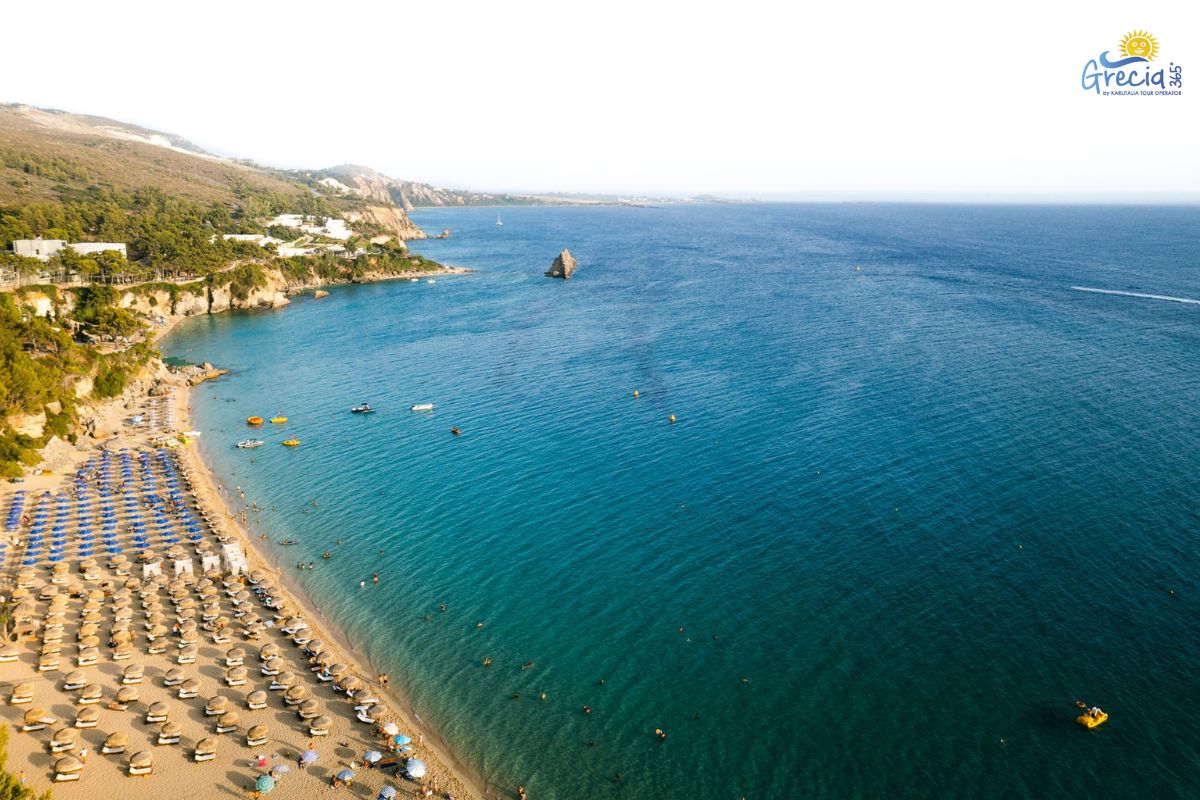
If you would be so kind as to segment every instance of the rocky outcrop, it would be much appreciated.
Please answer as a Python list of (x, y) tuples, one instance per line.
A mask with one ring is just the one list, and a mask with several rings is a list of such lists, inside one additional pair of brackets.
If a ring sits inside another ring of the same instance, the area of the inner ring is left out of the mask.
[(544, 274), (548, 277), (568, 279), (575, 270), (577, 266), (577, 262), (571, 255), (568, 249), (564, 249), (555, 259), (550, 269)]
[(321, 299), (325, 297), (329, 296), (329, 292), (324, 290), (316, 289), (318, 290), (314, 290), (313, 295), (314, 299)]
[(401, 208), (389, 204), (367, 206), (361, 210), (347, 215), (347, 220), (352, 223), (358, 221), (365, 221), (381, 226), (402, 240), (426, 239), (426, 235), (407, 215)]
[(23, 414), (13, 415), (8, 418), (9, 427), (15, 432), (34, 438), (40, 438), (43, 434), (47, 419), (45, 412), (39, 412), (35, 414)]

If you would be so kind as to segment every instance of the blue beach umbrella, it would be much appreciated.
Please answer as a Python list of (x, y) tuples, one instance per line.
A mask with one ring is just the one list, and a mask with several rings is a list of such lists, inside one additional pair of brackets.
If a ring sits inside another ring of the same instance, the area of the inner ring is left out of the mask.
[(385, 785), (380, 790), (377, 800), (392, 800), (397, 796), (397, 792), (396, 788), (390, 785)]
[(356, 774), (354, 771), (348, 769), (344, 769), (337, 773), (337, 778), (342, 781), (349, 781), (353, 780)]
[(365, 753), (364, 757), (364, 761), (370, 764), (374, 764), (378, 762), (382, 759), (382, 754), (378, 751), (372, 750)]
[(268, 775), (262, 775), (256, 780), (255, 787), (259, 792), (266, 793), (272, 791), (275, 787), (276, 783), (274, 779)]
[(319, 758), (319, 754), (314, 750), (310, 749), (303, 752), (299, 760), (306, 766), (316, 762)]
[(403, 734), (399, 734), (393, 737), (393, 741), (395, 744), (403, 746), (409, 744), (412, 740), (411, 738)]

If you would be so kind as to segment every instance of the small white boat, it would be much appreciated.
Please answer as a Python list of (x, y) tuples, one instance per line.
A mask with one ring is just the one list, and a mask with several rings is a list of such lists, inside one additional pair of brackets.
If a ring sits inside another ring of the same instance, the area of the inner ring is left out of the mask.
[(424, 403), (420, 404), (415, 404), (411, 406), (410, 410), (414, 412), (432, 411), (435, 407), (433, 403)]
[(502, 226), (504, 222), (502, 222), (499, 214), (497, 214), (496, 225), (497, 226)]
[(425, 281), (429, 284), (433, 284), (435, 283), (435, 279), (430, 278)]
[(242, 440), (237, 443), (237, 447), (243, 449), (248, 449), (260, 447), (264, 444), (263, 440)]
[(356, 413), (360, 414), (369, 413), (374, 413), (375, 409), (367, 403), (362, 403), (362, 404), (355, 406), (350, 409), (351, 413)]
[(409, 279), (409, 282), (419, 282), (419, 278), (415, 278), (415, 277)]
[(189, 431), (182, 432), (184, 436), (193, 437), (198, 437), (202, 435), (202, 432), (197, 430), (193, 430)]

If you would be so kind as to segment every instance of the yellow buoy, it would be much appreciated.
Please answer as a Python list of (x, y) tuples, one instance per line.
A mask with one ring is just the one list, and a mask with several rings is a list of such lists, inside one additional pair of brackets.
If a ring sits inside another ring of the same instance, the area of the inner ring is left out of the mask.
[(668, 419), (670, 423), (675, 423), (676, 421), (676, 416), (672, 414), (673, 415), (670, 415)]
[(635, 389), (633, 392), (633, 396), (634, 398), (638, 398), (639, 396), (639, 391)]

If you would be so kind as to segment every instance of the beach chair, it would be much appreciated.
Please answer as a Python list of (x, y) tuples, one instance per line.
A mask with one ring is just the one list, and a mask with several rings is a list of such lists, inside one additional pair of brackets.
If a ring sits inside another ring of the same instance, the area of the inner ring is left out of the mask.
[(90, 705), (97, 704), (102, 700), (103, 692), (102, 688), (97, 684), (92, 683), (87, 685), (81, 690), (76, 702), (81, 705)]
[(50, 754), (57, 754), (73, 750), (78, 746), (78, 734), (75, 728), (67, 727), (56, 730), (49, 744)]
[(157, 737), (155, 741), (155, 745), (170, 745), (179, 744), (181, 737), (181, 729), (178, 724), (170, 722), (165, 722), (159, 727)]
[(205, 707), (205, 716), (219, 716), (225, 713), (229, 710), (229, 702), (227, 697), (218, 695), (208, 700)]
[(75, 691), (81, 689), (87, 685), (87, 677), (84, 672), (77, 670), (68, 674), (65, 679), (62, 687), (63, 691)]
[(194, 751), (193, 760), (196, 762), (204, 762), (214, 760), (216, 755), (217, 743), (217, 739), (210, 737), (205, 737), (198, 741)]
[(144, 776), (152, 774), (153, 770), (152, 757), (150, 753), (146, 751), (141, 751), (131, 756), (128, 763), (128, 775), (133, 776)]
[(303, 702), (296, 708), (298, 717), (303, 721), (307, 721), (315, 718), (320, 715), (320, 705), (314, 698)]
[(83, 764), (78, 758), (71, 756), (65, 756), (56, 760), (54, 770), (54, 782), (67, 782), (80, 780)]
[(160, 701), (152, 704), (148, 710), (144, 721), (148, 724), (162, 723), (167, 721), (169, 714), (169, 708), (166, 703)]
[(254, 747), (265, 746), (268, 742), (268, 730), (266, 726), (260, 725), (254, 725), (247, 732), (246, 743), (248, 747)]
[(215, 733), (220, 734), (229, 733), (235, 731), (238, 727), (240, 720), (238, 714), (232, 710), (223, 714), (219, 717), (215, 727)]
[(123, 754), (128, 744), (128, 734), (119, 731), (111, 734), (107, 737), (101, 749), (102, 754)]

